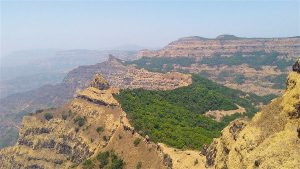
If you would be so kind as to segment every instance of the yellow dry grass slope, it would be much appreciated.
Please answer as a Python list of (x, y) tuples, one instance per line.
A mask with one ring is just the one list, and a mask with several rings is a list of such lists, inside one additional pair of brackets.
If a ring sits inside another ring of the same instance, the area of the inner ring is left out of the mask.
[(250, 122), (246, 120), (238, 120), (233, 122), (222, 131), (222, 136), (214, 141), (206, 151), (207, 165), (216, 168), (227, 168), (232, 169), (249, 168), (274, 168), (283, 169), (300, 168), (300, 160), (299, 156), (300, 152), (300, 74), (295, 71), (289, 74), (287, 84), (287, 88), (283, 96), (276, 99), (258, 113), (255, 116)]

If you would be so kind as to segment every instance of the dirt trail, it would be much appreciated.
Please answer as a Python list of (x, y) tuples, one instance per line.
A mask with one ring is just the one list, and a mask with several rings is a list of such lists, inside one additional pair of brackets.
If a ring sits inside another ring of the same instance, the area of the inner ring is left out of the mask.
[(205, 113), (205, 115), (211, 117), (215, 120), (219, 122), (221, 121), (221, 120), (224, 116), (228, 116), (232, 115), (236, 113), (238, 113), (242, 114), (246, 112), (246, 109), (238, 105), (235, 105), (239, 108), (235, 110), (227, 110), (229, 111), (219, 110), (209, 111)]
[(205, 167), (205, 157), (201, 155), (199, 151), (187, 150), (182, 150), (169, 147), (162, 143), (159, 143), (160, 146), (163, 152), (169, 155), (172, 159), (173, 165), (173, 169), (204, 169)]

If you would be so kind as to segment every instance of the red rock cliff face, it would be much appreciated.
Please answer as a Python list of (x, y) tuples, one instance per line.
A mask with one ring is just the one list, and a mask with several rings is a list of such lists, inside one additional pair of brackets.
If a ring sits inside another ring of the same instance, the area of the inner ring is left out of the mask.
[(147, 50), (143, 50), (138, 53), (138, 57), (148, 56), (151, 57), (172, 56), (170, 57), (186, 56), (195, 57), (199, 58), (212, 56), (215, 53), (219, 53), (222, 55), (230, 55), (238, 52), (247, 53), (251, 53), (253, 52), (262, 51), (267, 53), (274, 52), (272, 51), (281, 53), (285, 56), (290, 57), (298, 57), (300, 54), (300, 37), (282, 38), (242, 38), (236, 37), (232, 35), (221, 35), (214, 39), (209, 39), (198, 37), (192, 37), (182, 38), (176, 41), (172, 42), (165, 47), (159, 50), (153, 51)]

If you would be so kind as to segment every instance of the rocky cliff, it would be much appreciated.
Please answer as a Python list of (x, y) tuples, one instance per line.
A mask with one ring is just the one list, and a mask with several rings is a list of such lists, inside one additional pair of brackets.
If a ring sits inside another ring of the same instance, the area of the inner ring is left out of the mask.
[(144, 57), (142, 56), (153, 57), (159, 57), (166, 56), (175, 57), (184, 56), (195, 57), (200, 59), (204, 57), (209, 57), (217, 53), (223, 55), (231, 55), (238, 52), (248, 54), (246, 53), (251, 53), (261, 51), (268, 53), (275, 52), (279, 52), (285, 57), (298, 57), (300, 54), (300, 37), (280, 38), (243, 38), (237, 37), (233, 35), (221, 35), (214, 39), (211, 39), (199, 37), (190, 37), (182, 38), (176, 41), (172, 42), (165, 47), (159, 50), (153, 51), (147, 50), (143, 50), (138, 53), (138, 57)]
[(207, 159), (207, 166), (217, 168), (266, 168), (299, 168), (300, 164), (299, 154), (300, 152), (300, 76), (300, 60), (297, 61), (293, 67), (293, 71), (288, 75), (287, 86), (285, 93), (279, 98), (275, 99), (258, 113), (255, 116), (251, 121), (243, 119), (237, 120), (224, 129), (220, 138), (214, 140), (207, 150), (203, 152)]
[(35, 111), (35, 110), (60, 106), (64, 104), (76, 94), (76, 92), (80, 91), (89, 86), (90, 81), (97, 72), (103, 75), (113, 87), (126, 88), (142, 88), (152, 90), (169, 90), (188, 85), (192, 83), (191, 77), (192, 76), (174, 72), (164, 74), (160, 73), (150, 72), (146, 70), (137, 68), (131, 65), (123, 65), (122, 61), (112, 56), (111, 55), (107, 61), (94, 65), (85, 66), (81, 66), (71, 71), (64, 79), (62, 83), (55, 85), (46, 85), (37, 89), (7, 97), (0, 100), (0, 136), (8, 135), (4, 132), (18, 125), (18, 122), (23, 116), (22, 112), (26, 112)]
[(20, 136), (16, 145), (11, 147), (0, 150), (0, 168), (12, 168), (16, 169), (21, 168), (49, 169), (56, 168), (88, 168), (98, 168), (99, 164), (97, 155), (101, 152), (107, 151), (112, 152), (125, 162), (125, 168), (130, 169), (140, 165), (144, 168), (166, 168), (172, 166), (172, 162), (167, 155), (163, 153), (159, 146), (151, 142), (149, 138), (142, 138), (129, 123), (125, 113), (122, 110), (118, 102), (114, 99), (112, 94), (118, 92), (118, 89), (110, 87), (106, 81), (100, 75), (96, 75), (90, 86), (81, 92), (70, 102), (61, 108), (57, 109), (50, 109), (38, 112), (31, 116), (24, 117), (20, 130)]

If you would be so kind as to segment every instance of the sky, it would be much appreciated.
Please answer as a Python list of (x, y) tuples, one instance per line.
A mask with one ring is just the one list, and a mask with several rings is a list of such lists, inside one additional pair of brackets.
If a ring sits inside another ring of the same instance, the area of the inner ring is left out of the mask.
[(5, 1), (1, 0), (1, 56), (6, 55), (12, 51), (34, 49), (114, 49), (126, 45), (136, 45), (147, 48), (160, 48), (179, 38), (189, 36), (199, 36), (213, 38), (221, 34), (233, 34), (237, 36), (248, 37), (279, 37), (300, 36), (300, 1), (244, 1), (235, 1), (231, 0), (215, 1), (170, 1), (166, 0), (162, 1), (157, 0), (153, 1), (82, 1), (78, 0), (74, 1), (69, 0), (67, 1)]

